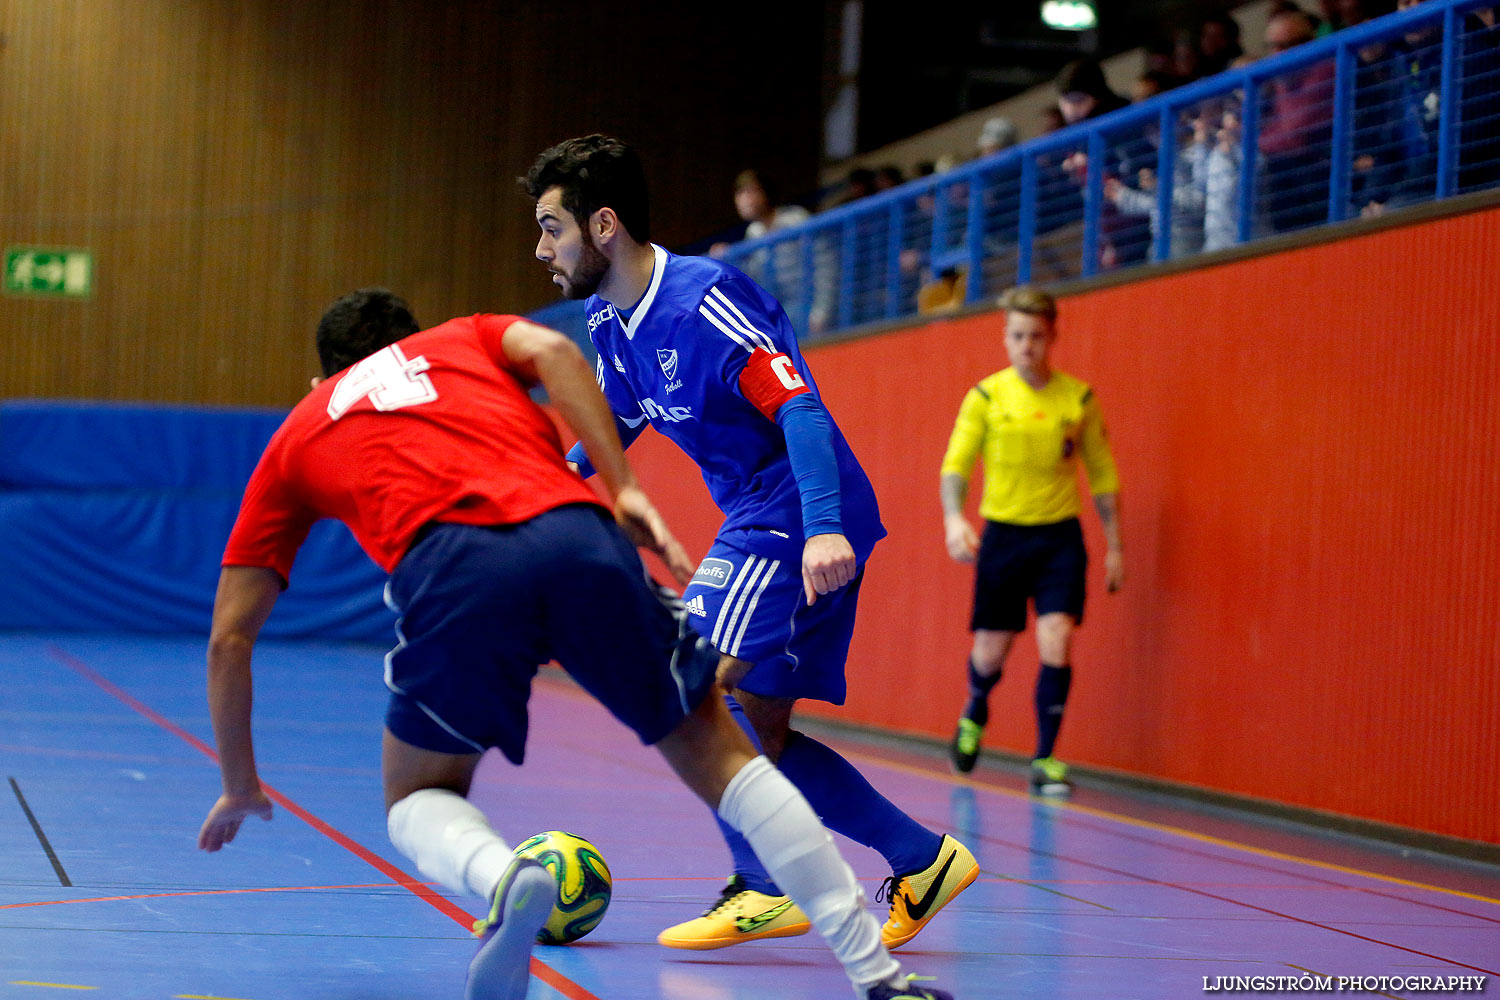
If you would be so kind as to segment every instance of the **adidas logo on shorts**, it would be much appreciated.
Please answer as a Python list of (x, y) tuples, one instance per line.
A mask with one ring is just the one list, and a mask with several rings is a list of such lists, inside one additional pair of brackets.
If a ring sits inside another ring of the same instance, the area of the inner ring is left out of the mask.
[(700, 594), (685, 602), (685, 607), (688, 612), (699, 617), (706, 617), (707, 613), (705, 609), (704, 601), (704, 597)]

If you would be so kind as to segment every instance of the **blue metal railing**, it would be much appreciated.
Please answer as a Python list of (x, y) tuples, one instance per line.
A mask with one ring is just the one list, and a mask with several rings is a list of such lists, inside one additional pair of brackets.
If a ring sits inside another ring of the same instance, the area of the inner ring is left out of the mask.
[[(1073, 126), (944, 173), (820, 214), (804, 225), (733, 246), (726, 257), (779, 296), (804, 337), (917, 313), (916, 290), (949, 271), (963, 276), (963, 301), (975, 302), (1017, 282), (1054, 282), (1132, 267), (1474, 190), (1500, 185), (1500, 29), (1486, 14), (1496, 0), (1433, 0)], [(770, 265), (783, 246), (800, 245), (802, 270), (790, 280)], [(872, 297), (859, 279), (879, 274), (881, 293)], [(1209, 216), (1227, 235), (1209, 240)]]
[[(977, 302), (1019, 282), (1051, 283), (1159, 262), (1500, 185), (1500, 24), (1490, 12), (1500, 0), (1431, 0), (947, 171), (818, 215), (803, 225), (731, 246), (726, 257), (779, 298), (803, 338), (917, 314), (919, 298), (953, 289), (950, 305)], [(561, 304), (533, 317), (583, 330), (576, 306)]]

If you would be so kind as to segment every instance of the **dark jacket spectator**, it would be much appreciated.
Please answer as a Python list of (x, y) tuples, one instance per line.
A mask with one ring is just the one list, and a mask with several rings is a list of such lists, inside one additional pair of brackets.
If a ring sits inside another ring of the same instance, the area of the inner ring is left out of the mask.
[(1244, 55), (1238, 22), (1226, 12), (1207, 15), (1200, 23), (1198, 32), (1199, 68), (1202, 76), (1210, 76), (1226, 70), (1237, 59)]
[[(1066, 65), (1058, 76), (1059, 107), (1069, 124), (1102, 116), (1127, 105), (1129, 101), (1110, 89), (1099, 63), (1092, 59), (1080, 59)], [(1149, 221), (1145, 217), (1122, 214), (1112, 202), (1106, 201), (1101, 205), (1099, 267), (1106, 269), (1143, 262), (1148, 255), (1151, 241)], [(1109, 147), (1100, 169), (1104, 178), (1136, 178), (1142, 168), (1155, 166), (1154, 149), (1144, 136)], [(1064, 162), (1064, 167), (1079, 186), (1086, 180), (1087, 157), (1076, 153)]]
[[(1303, 228), (1328, 218), (1328, 164), (1330, 156), (1334, 70), (1331, 57), (1304, 69), (1271, 77), (1263, 89), (1259, 149), (1263, 157), (1264, 206), (1272, 229), (1281, 232)], [(1273, 15), (1266, 27), (1267, 47), (1274, 53), (1283, 52), (1315, 38), (1314, 18), (1298, 8)]]
[[(1441, 117), (1441, 34), (1436, 17), (1431, 25), (1412, 30), (1393, 46), (1382, 66), (1385, 98), (1394, 112), (1388, 114), (1382, 137), (1395, 154), (1379, 164), (1377, 179), (1366, 191), (1355, 190), (1355, 203), (1366, 214), (1376, 214), (1385, 209), (1433, 199), (1436, 195), (1439, 128)], [(1458, 70), (1460, 79), (1456, 157), (1455, 194), (1500, 183), (1500, 30), (1493, 11), (1484, 9), (1466, 14), (1460, 21)], [(1398, 7), (1403, 10), (1419, 5), (1420, 0), (1401, 0)]]

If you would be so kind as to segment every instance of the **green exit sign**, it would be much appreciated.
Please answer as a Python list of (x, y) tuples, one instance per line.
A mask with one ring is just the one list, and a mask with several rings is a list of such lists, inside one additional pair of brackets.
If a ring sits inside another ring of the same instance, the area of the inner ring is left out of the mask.
[(93, 280), (93, 256), (89, 250), (33, 246), (16, 246), (5, 249), (4, 256), (3, 289), (6, 294), (66, 298), (86, 298), (91, 295)]

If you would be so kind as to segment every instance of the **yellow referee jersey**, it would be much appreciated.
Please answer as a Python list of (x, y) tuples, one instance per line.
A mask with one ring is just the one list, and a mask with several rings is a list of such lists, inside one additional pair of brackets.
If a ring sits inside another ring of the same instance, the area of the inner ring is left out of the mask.
[(1094, 494), (1118, 493), (1119, 484), (1099, 405), (1089, 385), (1056, 369), (1044, 389), (1034, 391), (1013, 368), (1007, 368), (982, 380), (965, 395), (942, 465), (942, 474), (958, 474), (967, 480), (977, 455), (983, 455), (985, 485), (979, 512), (987, 520), (1020, 525), (1052, 524), (1078, 515), (1081, 507), (1076, 477), (1076, 462), (1081, 456)]

